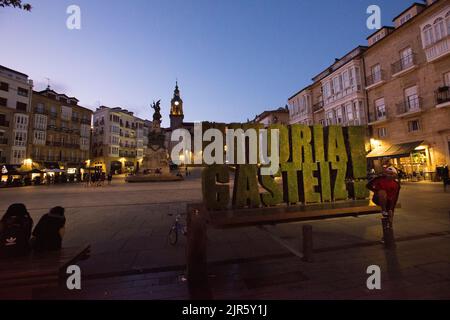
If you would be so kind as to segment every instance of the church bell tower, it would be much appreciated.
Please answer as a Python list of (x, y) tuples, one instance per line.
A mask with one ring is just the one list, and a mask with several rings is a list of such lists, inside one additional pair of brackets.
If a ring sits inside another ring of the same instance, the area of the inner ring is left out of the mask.
[(180, 92), (178, 87), (178, 83), (176, 81), (176, 84), (173, 97), (171, 101), (170, 118), (170, 128), (172, 129), (176, 129), (182, 127), (184, 117), (183, 110), (183, 102), (180, 96)]

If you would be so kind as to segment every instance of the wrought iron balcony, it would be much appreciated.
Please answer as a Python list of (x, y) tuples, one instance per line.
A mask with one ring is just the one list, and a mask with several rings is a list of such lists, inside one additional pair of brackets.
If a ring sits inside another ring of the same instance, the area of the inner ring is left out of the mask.
[(366, 83), (367, 87), (372, 86), (378, 83), (380, 83), (386, 79), (384, 70), (381, 70), (381, 71), (374, 73), (366, 77)]
[(416, 65), (416, 55), (417, 54), (414, 53), (402, 58), (391, 65), (392, 71), (392, 75), (395, 75), (399, 73)]
[(369, 114), (369, 123), (381, 122), (387, 120), (388, 117), (387, 108), (385, 107), (384, 111), (375, 109), (374, 112)]
[(440, 87), (436, 92), (435, 90), (436, 101), (437, 105), (446, 103), (450, 102), (450, 87), (446, 86), (447, 87)]
[(324, 104), (323, 101), (319, 101), (318, 103), (314, 104), (312, 108), (313, 112), (319, 111), (319, 110), (323, 108)]
[(422, 107), (422, 98), (417, 96), (415, 97), (410, 97), (398, 104), (397, 105), (397, 115), (401, 116), (406, 114), (420, 112)]

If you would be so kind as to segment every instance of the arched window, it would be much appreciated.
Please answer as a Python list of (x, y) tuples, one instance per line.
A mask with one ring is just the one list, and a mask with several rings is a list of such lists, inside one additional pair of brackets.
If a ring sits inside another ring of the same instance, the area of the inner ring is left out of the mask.
[(445, 29), (444, 20), (443, 18), (439, 18), (434, 21), (434, 28), (435, 40), (438, 41), (444, 37), (445, 35)]
[(424, 46), (426, 47), (434, 43), (433, 30), (431, 26), (432, 25), (427, 25), (423, 28), (423, 32)]
[(448, 13), (447, 11), (446, 17), (447, 33), (447, 35), (450, 35), (450, 10)]

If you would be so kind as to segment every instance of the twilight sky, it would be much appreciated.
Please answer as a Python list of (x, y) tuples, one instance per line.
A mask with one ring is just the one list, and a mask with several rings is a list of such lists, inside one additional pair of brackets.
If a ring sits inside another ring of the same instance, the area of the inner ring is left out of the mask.
[[(112, 107), (119, 106), (135, 112), (138, 117), (151, 118), (152, 110), (148, 107), (153, 100), (162, 99), (163, 125), (167, 126), (169, 109), (176, 78), (179, 82), (186, 121), (204, 120), (230, 122), (244, 121), (265, 110), (284, 106), (289, 96), (310, 83), (310, 79), (332, 63), (335, 57), (340, 57), (358, 45), (365, 45), (367, 36), (373, 32), (366, 27), (366, 8), (373, 3), (381, 7), (383, 24), (392, 25), (391, 20), (413, 2), (408, 0), (325, 0), (321, 1), (289, 0), (120, 0), (24, 0), (34, 5), (31, 13), (15, 9), (0, 9), (0, 27), (2, 31), (0, 51), (0, 64), (27, 74), (35, 81), (35, 90), (42, 90), (50, 77), (52, 88), (78, 98), (82, 105), (94, 110), (100, 104)], [(82, 30), (66, 29), (66, 8), (73, 3), (81, 7)]]

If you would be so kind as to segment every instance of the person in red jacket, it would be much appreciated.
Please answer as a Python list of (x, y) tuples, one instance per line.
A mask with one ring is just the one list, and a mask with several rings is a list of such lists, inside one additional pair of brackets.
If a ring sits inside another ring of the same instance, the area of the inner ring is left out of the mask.
[(382, 208), (382, 213), (383, 217), (388, 218), (389, 227), (392, 228), (393, 221), (394, 211), (398, 198), (400, 189), (400, 185), (397, 179), (397, 171), (393, 166), (389, 166), (384, 169), (384, 173), (380, 175), (369, 181), (368, 186), (367, 184), (368, 189), (374, 192), (374, 195), (372, 199), (373, 202)]

